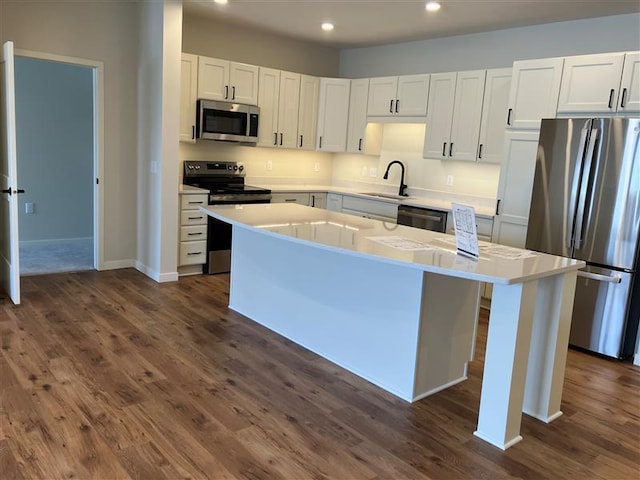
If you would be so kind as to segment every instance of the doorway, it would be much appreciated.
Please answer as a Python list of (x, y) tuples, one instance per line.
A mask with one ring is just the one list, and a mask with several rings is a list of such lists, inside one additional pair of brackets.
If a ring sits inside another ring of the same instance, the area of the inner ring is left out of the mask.
[(19, 197), (19, 254), (20, 275), (28, 275), (99, 269), (100, 264), (99, 219), (97, 181), (99, 177), (98, 118), (97, 66), (83, 61), (34, 53), (16, 51), (15, 63), (16, 95), (16, 130), (18, 178), (26, 193)]

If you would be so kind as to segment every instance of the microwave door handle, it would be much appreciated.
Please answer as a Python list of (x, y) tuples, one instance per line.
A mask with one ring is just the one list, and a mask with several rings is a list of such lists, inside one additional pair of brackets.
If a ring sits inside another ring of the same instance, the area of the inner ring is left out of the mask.
[(573, 246), (573, 230), (575, 219), (578, 200), (578, 191), (580, 178), (580, 174), (583, 170), (586, 145), (589, 131), (589, 127), (584, 127), (581, 132), (581, 134), (576, 164), (573, 176), (571, 192), (568, 209), (567, 222), (565, 228), (565, 236), (566, 248), (571, 249)]
[(592, 129), (587, 150), (584, 170), (582, 174), (582, 178), (576, 218), (576, 224), (575, 249), (579, 250), (582, 248), (584, 241), (583, 237), (589, 220), (590, 213), (584, 211), (588, 208), (587, 201), (587, 196), (591, 197), (591, 188), (590, 184), (591, 176), (591, 171), (593, 167), (593, 159), (598, 139), (599, 129)]

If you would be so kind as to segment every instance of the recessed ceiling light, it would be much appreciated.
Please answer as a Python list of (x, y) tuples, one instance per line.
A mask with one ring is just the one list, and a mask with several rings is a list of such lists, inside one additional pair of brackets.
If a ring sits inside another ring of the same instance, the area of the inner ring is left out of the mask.
[(440, 3), (436, 1), (429, 1), (426, 5), (425, 7), (427, 11), (433, 12), (438, 11), (441, 7)]
[(326, 22), (322, 24), (321, 27), (324, 31), (331, 31), (334, 29), (334, 25), (332, 23)]
[(228, 2), (228, 0), (214, 0), (214, 3), (222, 5), (226, 5)]

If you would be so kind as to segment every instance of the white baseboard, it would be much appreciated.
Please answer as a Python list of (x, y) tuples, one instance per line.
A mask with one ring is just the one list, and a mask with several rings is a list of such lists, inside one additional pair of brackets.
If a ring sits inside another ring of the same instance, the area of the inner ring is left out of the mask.
[(178, 272), (160, 273), (139, 261), (135, 261), (135, 268), (139, 271), (155, 281), (159, 283), (163, 283), (177, 281), (179, 278)]
[(105, 261), (101, 269), (104, 270), (110, 270), (128, 268), (136, 268), (136, 261), (132, 259), (126, 259), (128, 260)]
[(92, 237), (75, 237), (73, 238), (47, 239), (35, 240), (20, 240), (19, 243), (22, 246), (42, 245), (57, 244), (73, 243), (80, 242), (93, 242), (94, 238)]

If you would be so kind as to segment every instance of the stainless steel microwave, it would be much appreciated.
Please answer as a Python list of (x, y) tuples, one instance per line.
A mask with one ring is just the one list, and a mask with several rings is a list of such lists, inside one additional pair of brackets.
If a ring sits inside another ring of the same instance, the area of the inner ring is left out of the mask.
[(249, 143), (255, 144), (258, 140), (259, 107), (252, 105), (200, 99), (197, 103), (196, 130), (196, 138), (225, 141)]

